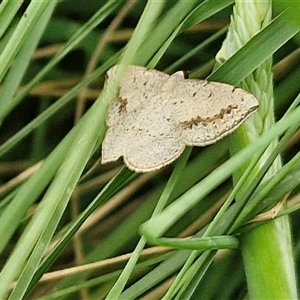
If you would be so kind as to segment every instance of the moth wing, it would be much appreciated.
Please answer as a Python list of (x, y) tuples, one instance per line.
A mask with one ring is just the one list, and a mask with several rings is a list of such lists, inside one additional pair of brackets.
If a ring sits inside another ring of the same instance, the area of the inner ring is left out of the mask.
[(186, 145), (203, 146), (211, 144), (227, 135), (236, 129), (248, 117), (257, 109), (258, 103), (254, 96), (242, 89), (222, 83), (204, 81), (204, 80), (183, 79), (175, 74), (171, 76), (162, 89), (170, 89), (171, 85), (173, 88), (173, 94), (169, 101), (170, 108), (173, 113), (174, 119), (176, 119), (182, 129), (182, 134)]
[(131, 169), (137, 172), (146, 172), (155, 170), (171, 163), (179, 157), (185, 148), (185, 144), (183, 140), (180, 131), (176, 130), (176, 125), (171, 118), (171, 113), (164, 111), (163, 106), (158, 103), (155, 105), (151, 105), (142, 109), (142, 113), (140, 115), (139, 122), (132, 129), (134, 133), (131, 140), (128, 142), (124, 159), (125, 164)]
[(112, 162), (117, 160), (124, 155), (124, 150), (126, 149), (127, 143), (130, 138), (131, 132), (128, 130), (131, 126), (130, 121), (131, 123), (131, 118), (122, 118), (118, 123), (113, 125), (107, 129), (105, 137), (102, 144), (102, 151), (101, 164), (105, 163)]
[[(161, 87), (170, 76), (156, 70), (149, 70), (143, 67), (135, 66), (127, 66), (124, 75), (123, 75), (119, 84), (119, 92), (109, 108), (106, 121), (108, 126), (110, 126), (116, 123), (124, 116), (145, 103), (152, 101), (153, 97), (157, 95), (160, 91)], [(115, 74), (121, 66), (117, 65), (108, 70), (106, 84), (109, 84), (109, 82), (115, 80)]]

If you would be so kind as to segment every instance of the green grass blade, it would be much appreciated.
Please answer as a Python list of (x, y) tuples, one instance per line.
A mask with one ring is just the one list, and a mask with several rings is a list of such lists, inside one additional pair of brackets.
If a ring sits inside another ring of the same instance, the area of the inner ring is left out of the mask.
[[(225, 79), (227, 84), (237, 85), (246, 77), (250, 74), (262, 63), (268, 58), (277, 50), (295, 35), (300, 29), (288, 25), (285, 21), (284, 13), (275, 19), (261, 31), (257, 34), (245, 45), (210, 75), (207, 79), (214, 81), (218, 81), (223, 82)], [(251, 62), (246, 58), (251, 57)]]
[[(31, 60), (32, 55), (36, 48), (44, 31), (45, 28), (48, 24), (50, 18), (57, 3), (54, 0), (44, 11), (40, 16), (36, 24), (29, 33), (27, 38), (21, 48), (18, 54), (17, 54), (13, 65), (9, 71), (4, 81), (3, 87), (0, 94), (1, 100), (1, 115), (6, 116), (11, 110), (13, 106), (12, 98), (16, 92), (18, 87)], [(4, 120), (0, 118), (0, 123)]]
[(23, 2), (22, 0), (18, 1), (2, 1), (0, 5), (0, 17), (1, 15), (0, 22), (0, 37), (1, 39), (4, 33), (12, 22), (13, 18), (18, 10), (21, 6)]
[(193, 188), (187, 193), (181, 197), (175, 202), (166, 208), (162, 213), (152, 220), (145, 223), (142, 227), (142, 231), (145, 236), (150, 238), (159, 236), (172, 225), (172, 224), (206, 195), (215, 187), (227, 178), (236, 170), (243, 165), (244, 161), (262, 148), (267, 147), (270, 142), (289, 128), (299, 121), (300, 107), (290, 114), (289, 118), (284, 118), (278, 122), (275, 126), (260, 138), (258, 139), (256, 143), (250, 145), (231, 158), (222, 165)]
[(0, 146), (0, 157), (9, 151), (14, 147), (22, 140), (26, 137), (41, 125), (50, 119), (54, 117), (56, 113), (57, 113), (73, 101), (80, 91), (94, 81), (101, 75), (105, 72), (105, 70), (111, 66), (117, 60), (118, 54), (113, 57), (104, 64), (98, 68), (85, 79), (79, 83), (53, 104), (48, 108), (36, 117), (35, 119), (25, 126), (13, 136), (5, 142)]
[[(104, 121), (106, 109), (101, 101), (98, 101), (86, 116), (79, 129), (70, 149), (64, 159), (53, 181), (47, 191), (41, 204), (41, 207), (28, 225), (12, 255), (5, 265), (0, 276), (0, 299), (5, 297), (10, 284), (7, 284), (20, 275), (20, 284), (23, 285), (23, 276), (20, 274), (29, 257), (23, 254), (25, 250), (28, 256), (34, 248), (38, 250), (33, 252), (30, 260), (36, 264), (28, 265), (29, 270), (24, 279), (27, 285), (37, 267), (43, 253), (41, 250), (46, 248), (48, 244), (50, 236), (54, 231), (67, 204), (75, 186), (90, 156), (95, 148), (97, 142), (102, 139), (105, 131)], [(18, 294), (26, 292), (21, 288), (21, 293), (17, 290)], [(18, 284), (15, 288), (18, 289)]]
[(43, 13), (51, 3), (46, 1), (47, 2), (31, 2), (27, 9), (10, 39), (5, 48), (2, 52), (0, 56), (0, 82), (7, 72), (9, 67), (13, 61), (16, 55), (22, 46), (29, 35), (32, 29), (36, 24)]
[[(181, 33), (184, 30), (210, 17), (221, 10), (232, 2), (231, 0), (230, 1), (226, 0), (221, 2), (211, 1), (205, 1), (192, 10), (194, 3), (190, 0), (190, 8), (186, 2), (179, 2), (177, 6), (173, 8), (156, 29), (156, 31), (152, 34), (155, 35), (155, 40), (161, 43), (163, 42), (163, 46), (161, 46), (159, 50), (151, 60), (148, 65), (150, 67), (154, 67), (162, 57), (165, 52), (168, 48), (177, 35)], [(143, 45), (144, 47), (139, 51), (146, 51), (146, 49), (150, 47), (151, 40), (150, 38), (148, 44)], [(174, 29), (171, 31), (166, 31), (165, 28)], [(181, 23), (177, 23), (182, 19), (180, 18), (184, 18)]]
[(126, 183), (127, 183), (129, 178), (132, 174), (130, 170), (123, 168), (101, 191), (90, 205), (82, 213), (73, 223), (67, 231), (61, 238), (49, 255), (45, 258), (34, 275), (26, 292), (28, 294), (38, 281), (43, 274), (47, 271), (55, 260), (67, 245), (80, 227), (95, 210), (114, 194)]
[[(179, 180), (183, 170), (191, 151), (191, 148), (187, 148), (177, 162), (174, 170), (163, 191), (153, 212), (152, 217), (153, 217), (163, 210), (166, 204), (170, 199), (170, 197), (173, 192), (175, 187)], [(110, 291), (106, 298), (108, 300), (119, 299), (122, 292), (129, 279), (130, 276), (137, 262), (141, 252), (144, 247), (146, 243), (146, 239), (142, 236), (131, 257), (124, 269), (122, 273), (113, 287)]]
[[(9, 109), (0, 110), (0, 120), (4, 119), (9, 112), (11, 110), (20, 103), (23, 99), (36, 84), (41, 81), (50, 70), (59, 62), (83, 39), (100, 23), (106, 19), (112, 11), (118, 7), (119, 3), (115, 1), (111, 0), (100, 9), (96, 13), (92, 18), (71, 37), (62, 50), (58, 52), (44, 68), (23, 88), (21, 92), (10, 101), (9, 105)], [(0, 57), (0, 63), (1, 61), (1, 57), (6, 53), (2, 53)], [(5, 60), (8, 58), (4, 57), (3, 59)]]

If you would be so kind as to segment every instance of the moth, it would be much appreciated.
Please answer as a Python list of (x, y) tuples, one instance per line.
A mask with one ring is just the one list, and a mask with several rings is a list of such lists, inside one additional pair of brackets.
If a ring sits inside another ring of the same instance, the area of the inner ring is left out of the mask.
[[(106, 120), (108, 128), (102, 147), (102, 163), (115, 161), (122, 157), (128, 168), (137, 172), (146, 172), (159, 169), (171, 163), (179, 157), (186, 146), (204, 146), (215, 143), (235, 130), (258, 108), (258, 102), (254, 96), (242, 89), (227, 84), (202, 80), (186, 79), (184, 71), (179, 71), (171, 75), (159, 71), (138, 66), (127, 66), (124, 75), (120, 80), (118, 94), (109, 108)], [(120, 66), (117, 65), (108, 70), (106, 84), (116, 81), (115, 74)]]

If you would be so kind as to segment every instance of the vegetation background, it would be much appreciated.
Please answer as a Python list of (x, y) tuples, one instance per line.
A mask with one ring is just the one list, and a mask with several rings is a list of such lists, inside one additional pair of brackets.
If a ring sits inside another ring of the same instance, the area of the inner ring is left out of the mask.
[[(65, 0), (61, 1), (2, 1), (0, 5), (0, 122), (1, 126), (0, 139), (0, 252), (0, 299), (253, 299), (297, 299), (298, 279), (295, 275), (299, 269), (299, 180), (300, 176), (299, 135), (298, 127), (300, 122), (299, 96), (300, 56), (299, 48), (300, 10), (296, 2), (276, 1), (136, 1)], [(124, 167), (122, 161), (100, 166), (101, 145), (105, 132), (105, 116), (114, 91), (102, 92), (105, 71), (118, 62), (145, 66), (172, 73), (178, 70), (190, 70), (192, 78), (208, 79), (241, 86), (255, 95), (260, 103), (259, 112), (236, 133), (208, 147), (187, 149), (177, 162), (161, 170), (138, 175)], [(159, 239), (162, 235), (169, 238), (195, 236), (194, 240)]]

